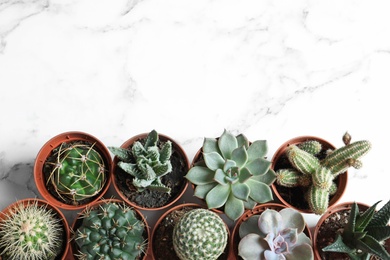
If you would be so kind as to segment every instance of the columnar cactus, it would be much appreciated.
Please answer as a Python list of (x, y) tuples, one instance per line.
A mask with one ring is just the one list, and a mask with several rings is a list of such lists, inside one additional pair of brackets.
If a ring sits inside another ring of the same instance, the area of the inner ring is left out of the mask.
[(74, 238), (79, 250), (77, 257), (82, 260), (103, 259), (137, 259), (146, 250), (146, 240), (143, 236), (145, 229), (145, 224), (137, 217), (136, 212), (124, 204), (120, 204), (112, 202), (108, 202), (100, 205), (99, 207), (86, 210), (83, 214), (82, 218), (83, 220), (81, 226), (75, 231)]
[(358, 141), (350, 144), (351, 137), (347, 132), (343, 137), (345, 146), (329, 152), (323, 160), (315, 156), (322, 150), (317, 147), (321, 147), (319, 142), (311, 140), (298, 145), (290, 145), (286, 151), (286, 155), (293, 169), (279, 169), (276, 173), (276, 180), (279, 185), (287, 187), (296, 187), (298, 186), (309, 187), (305, 196), (311, 210), (316, 214), (322, 215), (328, 207), (329, 201), (329, 196), (333, 194), (337, 191), (337, 187), (333, 181), (338, 175), (343, 173), (350, 167), (360, 168), (363, 165), (359, 159), (367, 153), (371, 149), (371, 144), (367, 141)]
[(52, 155), (45, 165), (50, 171), (48, 182), (51, 182), (55, 189), (55, 191), (61, 198), (71, 200), (74, 205), (78, 205), (81, 200), (93, 197), (97, 195), (102, 190), (107, 179), (107, 170), (104, 161), (99, 152), (94, 149), (94, 144), (89, 144), (78, 142), (74, 142), (72, 143), (62, 143), (59, 147), (54, 150)]
[(153, 129), (147, 136), (144, 146), (140, 141), (135, 142), (130, 149), (115, 147), (107, 147), (119, 160), (117, 166), (134, 177), (133, 180), (133, 184), (139, 192), (141, 192), (146, 189), (158, 190), (162, 192), (170, 193), (170, 188), (165, 186), (161, 181), (161, 178), (172, 171), (172, 167), (170, 159), (172, 152), (172, 145), (170, 141), (163, 143), (161, 149), (159, 147), (159, 138), (158, 133)]
[(219, 139), (209, 138), (205, 138), (204, 143), (202, 148), (204, 161), (198, 163), (193, 167), (189, 171), (185, 177), (192, 183), (196, 185), (195, 192), (195, 196), (205, 200), (209, 208), (222, 208), (228, 217), (233, 220), (238, 219), (244, 212), (244, 208), (251, 209), (258, 203), (264, 203), (273, 199), (270, 186), (275, 180), (275, 172), (270, 168), (271, 162), (265, 159), (268, 148), (265, 140), (259, 140), (250, 144), (247, 138), (241, 134), (236, 137), (225, 130)]
[(221, 218), (215, 213), (209, 210), (200, 208), (198, 209), (194, 209), (184, 214), (176, 224), (173, 231), (173, 243), (176, 254), (181, 260), (210, 260), (217, 259), (224, 251), (227, 244), (228, 234), (227, 227)]
[(37, 201), (25, 205), (23, 202), (19, 202), (12, 210), (11, 214), (7, 214), (2, 222), (0, 222), (0, 250), (3, 249), (0, 253), (0, 258), (17, 260), (21, 259), (28, 260), (46, 260), (55, 259), (60, 253), (64, 242), (62, 237), (64, 231), (59, 219), (52, 210), (47, 208), (46, 205), (38, 205)]

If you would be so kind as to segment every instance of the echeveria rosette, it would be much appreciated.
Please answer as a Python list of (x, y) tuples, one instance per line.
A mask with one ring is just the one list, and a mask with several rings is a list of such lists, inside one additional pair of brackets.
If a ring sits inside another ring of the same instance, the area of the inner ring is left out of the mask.
[(293, 260), (299, 260), (303, 259), (307, 260), (314, 259), (314, 255), (311, 245), (311, 239), (304, 234), (305, 222), (303, 216), (296, 210), (289, 208), (285, 208), (279, 211), (271, 209), (265, 210), (260, 216), (256, 215), (251, 217), (240, 225), (239, 232), (241, 239), (238, 248), (238, 253), (244, 260), (261, 260), (259, 259), (276, 260), (284, 259)]
[(276, 179), (274, 171), (270, 168), (271, 162), (265, 159), (266, 154), (268, 150), (266, 141), (262, 140), (256, 141), (250, 144), (247, 138), (241, 134), (236, 137), (225, 130), (223, 134), (217, 139), (209, 138), (205, 138), (204, 143), (202, 148), (204, 161), (193, 166), (185, 177), (192, 183), (196, 185), (195, 192), (195, 196), (205, 200), (209, 208), (223, 208), (224, 212), (230, 219), (235, 220), (239, 218), (244, 212), (245, 208), (252, 209), (258, 203), (264, 203), (272, 200), (273, 198), (270, 186)]

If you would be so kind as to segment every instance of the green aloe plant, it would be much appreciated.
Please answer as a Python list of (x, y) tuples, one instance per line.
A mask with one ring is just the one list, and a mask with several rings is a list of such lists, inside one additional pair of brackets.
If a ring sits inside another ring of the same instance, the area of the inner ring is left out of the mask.
[(376, 207), (380, 201), (374, 204), (362, 213), (356, 202), (352, 206), (348, 221), (337, 237), (334, 243), (322, 249), (324, 252), (336, 252), (348, 254), (351, 259), (356, 260), (362, 260), (369, 259), (370, 256), (376, 256), (384, 260), (389, 260), (390, 256), (383, 244), (385, 240), (390, 238), (390, 228), (389, 224), (390, 218), (390, 199), (380, 210), (376, 211)]
[(275, 172), (270, 168), (271, 162), (265, 159), (268, 149), (267, 144), (265, 140), (260, 140), (250, 143), (246, 137), (242, 134), (236, 136), (225, 130), (218, 139), (210, 138), (205, 138), (202, 148), (203, 156), (203, 160), (199, 162), (191, 168), (185, 177), (192, 183), (196, 185), (195, 192), (195, 196), (205, 200), (209, 208), (223, 208), (224, 212), (230, 219), (235, 220), (241, 216), (246, 208), (251, 210), (258, 203), (264, 203), (272, 200), (273, 198), (270, 186), (275, 180)]

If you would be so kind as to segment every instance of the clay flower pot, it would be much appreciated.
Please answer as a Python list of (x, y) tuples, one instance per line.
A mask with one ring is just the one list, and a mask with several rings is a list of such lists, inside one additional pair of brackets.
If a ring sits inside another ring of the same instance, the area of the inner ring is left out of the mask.
[[(277, 203), (264, 203), (266, 204), (257, 205), (254, 209), (250, 210), (247, 210), (236, 222), (233, 228), (232, 234), (229, 243), (230, 250), (230, 254), (232, 258), (238, 260), (242, 259), (238, 254), (238, 245), (240, 241), (239, 231), (240, 225), (251, 217), (255, 215), (259, 215), (264, 211), (267, 209), (272, 209), (278, 211), (286, 207), (285, 205)], [(306, 223), (306, 229), (305, 227), (304, 233), (308, 236), (311, 241), (312, 239), (311, 233), (309, 228)]]
[[(75, 131), (66, 132), (56, 135), (45, 143), (40, 150), (37, 155), (34, 166), (34, 177), (35, 183), (39, 192), (45, 200), (46, 200), (57, 207), (68, 210), (78, 210), (84, 208), (87, 204), (100, 199), (105, 194), (109, 187), (111, 180), (109, 174), (111, 173), (112, 163), (111, 155), (102, 142), (95, 137), (87, 133)], [(93, 145), (93, 147), (100, 155), (103, 160), (105, 167), (104, 166), (105, 181), (103, 186), (99, 193), (91, 197), (81, 200), (76, 203), (69, 199), (62, 198), (57, 194), (56, 189), (49, 180), (50, 173), (45, 165), (49, 157), (53, 155), (53, 150), (57, 149), (64, 143), (70, 144), (75, 142), (81, 142)]]
[[(306, 203), (305, 194), (308, 188), (298, 187), (291, 188), (280, 186), (275, 181), (272, 185), (272, 189), (274, 193), (280, 201), (282, 203), (288, 207), (293, 208), (303, 213), (313, 213), (309, 208), (307, 201)], [(331, 149), (335, 149), (335, 146), (330, 143), (324, 139), (312, 136), (302, 136), (293, 138), (284, 143), (278, 148), (273, 156), (271, 168), (276, 172), (277, 170), (285, 168), (292, 168), (285, 154), (286, 149), (291, 145), (295, 145), (299, 144), (308, 140), (315, 140), (321, 143), (323, 147), (321, 153), (325, 153), (326, 150)], [(347, 170), (345, 173), (341, 174), (336, 177), (335, 182), (337, 186), (337, 190), (335, 194), (331, 195), (329, 201), (329, 207), (337, 203), (342, 197), (345, 191), (347, 185), (348, 175)]]
[[(193, 209), (200, 208), (208, 209), (200, 204), (194, 203), (185, 203), (183, 204), (177, 205), (171, 208), (162, 214), (157, 221), (152, 232), (152, 236), (150, 242), (151, 253), (152, 259), (160, 259), (179, 260), (174, 250), (173, 245), (172, 239), (174, 226), (177, 221), (187, 212)], [(229, 259), (227, 260), (233, 259), (229, 253), (229, 244), (227, 244), (224, 252), (218, 259), (222, 260)], [(228, 240), (229, 243), (230, 232), (228, 227), (225, 222), (225, 224), (229, 235)], [(164, 255), (161, 254), (162, 250), (166, 254)]]
[[(133, 176), (123, 170), (117, 165), (119, 160), (116, 155), (114, 158), (111, 177), (114, 188), (120, 197), (127, 203), (132, 206), (141, 210), (160, 210), (171, 206), (182, 197), (188, 185), (188, 181), (184, 177), (189, 168), (189, 160), (184, 150), (179, 143), (170, 137), (162, 134), (158, 134), (159, 140), (157, 146), (169, 141), (172, 143), (172, 153), (171, 157), (172, 171), (160, 178), (163, 184), (171, 189), (170, 193), (147, 189), (141, 192), (137, 191), (136, 187), (132, 184)], [(142, 133), (129, 139), (120, 146), (120, 148), (130, 149), (136, 141), (144, 142), (146, 139), (149, 133)]]
[[(78, 228), (80, 228), (82, 224), (84, 214), (89, 211), (107, 203), (126, 204), (124, 201), (117, 199), (111, 198), (113, 199), (104, 199), (94, 202), (90, 204), (82, 211), (78, 214), (74, 221), (72, 225), (73, 235), (72, 239), (70, 241), (70, 246), (69, 250), (68, 259), (78, 259), (79, 252), (78, 247), (75, 241), (74, 241)], [(138, 209), (130, 208), (134, 211), (137, 218), (138, 219), (143, 222), (145, 229), (143, 233), (144, 240), (148, 243), (144, 249), (142, 255), (138, 259), (142, 259), (144, 260), (149, 259), (148, 253), (150, 246), (150, 230), (145, 217)]]
[[(0, 223), (1, 223), (10, 217), (16, 211), (22, 206), (27, 207), (32, 205), (36, 205), (39, 207), (44, 207), (53, 214), (54, 218), (58, 218), (62, 231), (61, 230), (62, 235), (61, 242), (62, 242), (61, 249), (60, 253), (56, 256), (55, 260), (64, 260), (68, 259), (67, 255), (69, 248), (69, 243), (70, 235), (69, 226), (64, 215), (58, 208), (46, 201), (40, 199), (32, 198), (25, 199), (19, 200), (15, 202), (8, 206), (0, 212)], [(0, 247), (0, 253), (4, 250)], [(0, 260), (2, 257), (0, 254)]]

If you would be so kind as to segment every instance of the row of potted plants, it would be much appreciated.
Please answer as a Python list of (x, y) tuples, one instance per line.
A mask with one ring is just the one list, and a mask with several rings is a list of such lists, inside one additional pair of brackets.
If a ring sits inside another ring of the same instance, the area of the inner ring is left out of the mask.
[[(79, 259), (98, 259), (104, 255), (108, 259), (137, 259), (148, 256), (148, 247), (154, 259), (218, 259), (237, 259), (239, 254), (244, 259), (261, 259), (265, 256), (269, 259), (278, 259), (282, 255), (288, 259), (313, 259), (315, 254), (311, 242), (316, 246), (316, 238), (312, 238), (300, 212), (322, 215), (340, 200), (346, 185), (348, 167), (361, 168), (360, 158), (366, 154), (371, 147), (368, 141), (351, 142), (351, 138), (347, 133), (343, 138), (345, 146), (337, 149), (326, 141), (313, 137), (302, 137), (288, 141), (278, 149), (271, 161), (266, 159), (268, 149), (266, 140), (250, 141), (242, 134), (235, 136), (225, 130), (219, 138), (205, 138), (203, 144), (190, 165), (186, 154), (179, 144), (169, 137), (153, 131), (135, 136), (119, 147), (107, 147), (96, 138), (88, 134), (79, 132), (69, 132), (58, 135), (47, 142), (38, 153), (34, 167), (34, 178), (39, 191), (45, 201), (38, 201), (60, 218), (62, 213), (56, 208), (83, 211), (70, 229), (65, 227), (61, 233), (65, 241), (73, 241), (70, 252)], [(193, 187), (195, 196), (204, 201), (203, 205), (182, 205), (180, 210), (166, 210), (150, 236), (147, 223), (139, 210), (167, 209), (180, 198), (187, 187), (189, 181)], [(382, 235), (377, 237), (385, 241), (390, 235), (387, 224), (390, 217), (390, 207), (388, 202), (379, 212), (380, 217), (388, 220), (381, 225)], [(367, 245), (365, 235), (360, 237), (358, 251), (351, 247), (356, 243), (349, 240), (342, 245), (351, 250), (345, 253), (352, 255), (362, 255), (361, 245)], [(101, 201), (111, 182), (122, 200)], [(237, 223), (231, 235), (219, 216), (222, 212)], [(10, 246), (5, 242), (0, 242), (3, 258), (14, 259), (9, 252)], [(375, 244), (375, 250), (367, 252), (385, 259), (390, 255)], [(357, 212), (354, 218), (367, 219), (374, 217), (375, 205), (362, 218)], [(48, 255), (54, 255), (54, 259), (62, 259), (55, 254), (58, 250), (49, 249), (42, 259), (50, 259)], [(267, 204), (274, 201), (273, 193), (283, 204)], [(353, 231), (366, 233), (364, 225)], [(44, 237), (39, 242), (47, 245), (50, 238)], [(25, 242), (32, 246), (36, 241), (30, 238)], [(12, 209), (10, 214), (3, 214), (3, 221), (7, 216), (15, 215)], [(64, 253), (68, 251), (66, 243), (61, 245)], [(6, 228), (2, 221), (0, 225), (0, 232)], [(37, 233), (28, 227), (28, 235)], [(197, 239), (202, 239), (204, 247), (200, 246)], [(245, 250), (245, 240), (251, 250)], [(23, 227), (36, 225), (28, 222)], [(110, 151), (115, 157), (111, 161)], [(374, 244), (370, 241), (368, 249)], [(254, 253), (258, 258), (251, 258)]]

